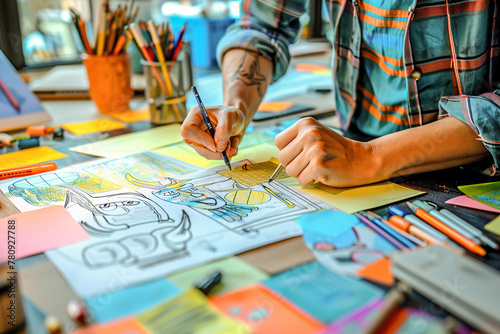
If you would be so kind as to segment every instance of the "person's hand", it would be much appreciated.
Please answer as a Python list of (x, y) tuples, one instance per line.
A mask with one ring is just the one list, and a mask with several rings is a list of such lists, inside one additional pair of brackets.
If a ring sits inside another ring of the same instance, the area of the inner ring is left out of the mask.
[(324, 184), (337, 187), (347, 187), (379, 181), (384, 178), (377, 174), (377, 170), (372, 152), (372, 148), (370, 144), (347, 139), (312, 118), (304, 118), (276, 136), (275, 143), (280, 150), (278, 157), (280, 162), (286, 169), (287, 174), (296, 178), (300, 184), (306, 186), (318, 181)]
[(245, 119), (244, 114), (239, 108), (228, 106), (223, 106), (207, 107), (206, 109), (215, 132), (214, 138), (212, 138), (200, 110), (198, 106), (192, 108), (183, 123), (180, 130), (184, 141), (191, 146), (201, 155), (209, 159), (222, 159), (221, 152), (225, 150), (229, 158), (237, 154), (237, 149), (245, 130)]

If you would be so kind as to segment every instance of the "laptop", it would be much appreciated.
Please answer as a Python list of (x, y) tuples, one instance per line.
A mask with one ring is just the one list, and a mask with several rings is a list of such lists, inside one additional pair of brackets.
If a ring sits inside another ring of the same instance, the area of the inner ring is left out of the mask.
[(32, 93), (27, 85), (21, 78), (15, 69), (2, 52), (0, 50), (0, 78), (1, 82), (0, 93), (0, 131), (8, 131), (26, 127), (30, 125), (50, 122), (52, 118), (43, 108), (37, 97)]

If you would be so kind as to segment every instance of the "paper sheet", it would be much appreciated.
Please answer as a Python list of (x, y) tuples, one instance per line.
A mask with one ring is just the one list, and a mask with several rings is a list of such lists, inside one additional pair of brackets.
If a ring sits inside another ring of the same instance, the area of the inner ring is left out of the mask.
[(62, 126), (67, 130), (76, 135), (83, 135), (91, 133), (108, 131), (113, 130), (125, 128), (124, 124), (111, 119), (99, 119), (93, 121), (74, 123), (67, 123)]
[(357, 217), (340, 212), (329, 210), (322, 210), (309, 214), (305, 214), (296, 219), (299, 225), (302, 229), (304, 241), (309, 249), (313, 252), (317, 260), (329, 269), (336, 273), (353, 277), (358, 277), (357, 271), (372, 263), (385, 257), (396, 250), (394, 246), (370, 228), (359, 221)]
[(35, 164), (48, 161), (55, 160), (67, 157), (66, 155), (46, 146), (39, 146), (41, 147), (36, 147), (17, 151), (12, 153), (0, 154), (0, 170), (23, 166)]
[[(203, 168), (210, 168), (224, 165), (224, 160), (209, 160), (199, 155), (194, 149), (183, 143), (173, 145), (163, 148), (152, 150), (155, 152), (181, 160), (182, 160)], [(245, 159), (257, 162), (267, 161), (272, 157), (277, 155), (279, 151), (275, 146), (267, 143), (262, 143), (251, 147), (239, 149), (238, 154), (231, 159), (231, 161), (237, 161)]]
[(497, 209), (500, 209), (500, 181), (496, 182), (477, 184), (463, 186), (459, 186), (458, 189), (470, 197), (484, 204)]
[(165, 304), (145, 313), (137, 318), (141, 324), (153, 334), (178, 333), (202, 334), (225, 333), (239, 333), (244, 334), (249, 332), (247, 327), (220, 314), (216, 311), (208, 304), (205, 296), (196, 289), (193, 289)]
[(285, 298), (289, 300), (306, 312), (314, 317), (324, 323), (329, 323), (354, 310), (374, 299), (383, 296), (383, 291), (365, 282), (355, 280), (335, 274), (317, 262), (310, 262), (276, 275), (265, 281), (262, 284), (269, 287)]
[(42, 260), (30, 266), (21, 269), (19, 275), (19, 285), (23, 297), (28, 298), (43, 314), (56, 316), (60, 321), (63, 328), (74, 328), (74, 323), (67, 313), (66, 308), (69, 301), (78, 299), (64, 279), (58, 272), (51, 262), (42, 258)]
[(155, 281), (115, 291), (102, 295), (86, 299), (85, 303), (89, 312), (97, 322), (105, 322), (112, 321), (119, 318), (136, 315), (149, 309), (157, 306), (180, 294), (181, 290), (166, 279), (161, 279)]
[(295, 178), (281, 180), (283, 183), (300, 190), (325, 202), (349, 214), (385, 205), (423, 194), (425, 192), (418, 191), (389, 182), (382, 182), (363, 186), (348, 188), (337, 188), (331, 187), (318, 183), (312, 186), (302, 187)]
[(135, 110), (128, 110), (120, 112), (109, 112), (105, 114), (109, 116), (110, 116), (122, 122), (128, 123), (151, 120), (150, 119), (150, 112), (148, 108), (143, 108), (145, 109)]
[(210, 296), (211, 303), (222, 312), (235, 319), (245, 323), (252, 329), (252, 333), (257, 334), (280, 333), (315, 333), (323, 327), (321, 323), (293, 305), (282, 296), (266, 287), (256, 284), (224, 294), (216, 296)]
[(60, 206), (53, 206), (23, 213), (14, 214), (0, 220), (0, 243), (1, 247), (0, 258), (0, 263), (7, 262), (9, 245), (15, 248), (15, 260), (56, 248), (85, 240), (89, 238), (89, 234), (77, 223), (64, 207)]
[(490, 222), (484, 226), (485, 230), (486, 230), (499, 236), (500, 236), (500, 215), (498, 216)]
[(182, 138), (180, 134), (180, 124), (172, 124), (165, 126), (159, 127), (140, 132), (136, 132), (95, 142), (74, 147), (70, 149), (72, 151), (102, 157), (117, 158), (147, 150), (150, 150), (175, 143), (181, 142)]
[(213, 262), (200, 266), (169, 276), (168, 280), (185, 291), (189, 290), (205, 276), (215, 271), (216, 270), (221, 272), (222, 276), (222, 281), (209, 293), (215, 295), (220, 294), (253, 284), (268, 278), (267, 274), (236, 257), (230, 257)]
[(302, 238), (300, 237), (290, 239), (286, 240), (240, 254), (237, 257), (269, 274), (276, 274), (304, 263), (305, 263), (315, 260), (313, 253), (306, 247)]
[(453, 205), (466, 207), (489, 212), (500, 213), (500, 209), (497, 209), (493, 207), (486, 205), (480, 202), (473, 199), (466, 195), (461, 195), (463, 196), (458, 196), (448, 200), (444, 203), (448, 204), (452, 204)]
[[(292, 221), (296, 216), (323, 208), (328, 206), (313, 198), (285, 186), (278, 181), (271, 184), (259, 185), (247, 188), (218, 173), (226, 166), (189, 174), (167, 176), (161, 173), (167, 170), (182, 171), (186, 164), (167, 157), (149, 152), (118, 160), (104, 159), (22, 179), (0, 183), (0, 189), (8, 193), (12, 202), (23, 212), (50, 205), (64, 204), (72, 215), (91, 236), (89, 240), (47, 252), (49, 258), (61, 272), (78, 295), (85, 298), (160, 278), (175, 272), (264, 245), (299, 235), (301, 229)], [(100, 283), (117, 280), (116, 274), (124, 278), (121, 286), (108, 286)], [(127, 168), (142, 163), (141, 169)], [(120, 166), (125, 166), (125, 171), (120, 171)]]
[(373, 282), (383, 284), (389, 286), (393, 286), (395, 281), (392, 272), (390, 259), (386, 258), (383, 258), (373, 263), (372, 263), (357, 271), (358, 274), (365, 279), (369, 280)]

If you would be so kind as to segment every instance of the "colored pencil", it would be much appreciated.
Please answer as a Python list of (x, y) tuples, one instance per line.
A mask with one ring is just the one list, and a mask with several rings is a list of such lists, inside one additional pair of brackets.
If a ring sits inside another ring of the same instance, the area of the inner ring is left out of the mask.
[(407, 249), (407, 247), (387, 233), (375, 224), (372, 222), (365, 216), (358, 213), (354, 214), (365, 224), (392, 244), (397, 248), (401, 250), (403, 250)]
[(0, 79), (0, 88), (9, 101), (10, 104), (15, 108), (18, 113), (20, 113), (20, 106), (18, 102), (14, 96), (7, 87), (4, 82)]

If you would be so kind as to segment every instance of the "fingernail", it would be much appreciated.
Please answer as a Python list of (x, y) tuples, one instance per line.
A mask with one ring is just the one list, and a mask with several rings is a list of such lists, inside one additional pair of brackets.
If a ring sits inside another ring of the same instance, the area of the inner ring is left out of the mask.
[(225, 150), (227, 146), (227, 142), (225, 141), (220, 141), (217, 143), (217, 147), (218, 151), (222, 151), (221, 152)]

